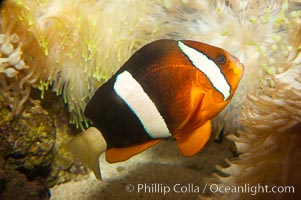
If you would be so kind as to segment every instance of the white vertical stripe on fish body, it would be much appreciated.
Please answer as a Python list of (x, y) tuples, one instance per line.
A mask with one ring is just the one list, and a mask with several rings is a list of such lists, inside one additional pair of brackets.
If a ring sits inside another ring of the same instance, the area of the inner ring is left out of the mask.
[(127, 70), (118, 75), (114, 84), (114, 90), (121, 99), (128, 105), (131, 110), (137, 117), (143, 126), (148, 135), (153, 138), (163, 138), (171, 136), (171, 134), (163, 118), (157, 109), (156, 106), (150, 98), (145, 92), (142, 87), (133, 77)]
[(178, 40), (178, 45), (180, 49), (188, 58), (194, 66), (202, 72), (204, 73), (216, 90), (220, 92), (223, 96), (224, 97), (224, 101), (228, 99), (230, 95), (230, 87), (228, 83), (220, 69), (215, 63), (214, 61), (213, 61), (204, 54), (201, 52), (184, 44), (183, 42), (179, 41)]

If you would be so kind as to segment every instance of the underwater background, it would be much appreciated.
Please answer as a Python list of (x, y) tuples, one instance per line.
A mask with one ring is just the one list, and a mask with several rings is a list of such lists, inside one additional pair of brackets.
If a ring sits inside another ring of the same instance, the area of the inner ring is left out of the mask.
[[(301, 3), (297, 0), (259, 0), (255, 1), (223, 0), (153, 0), (145, 1), (125, 0), (121, 2), (117, 0), (76, 0), (41, 0), (37, 1), (25, 0), (3, 0), (1, 4), (0, 31), (0, 199), (182, 199), (203, 199), (298, 199), (301, 195), (301, 58)], [(112, 165), (100, 160), (104, 181), (97, 181), (87, 168), (62, 148), (68, 140), (88, 127), (89, 123), (83, 115), (83, 110), (97, 88), (112, 76), (115, 71), (137, 50), (144, 45), (154, 40), (167, 39), (188, 39), (208, 43), (225, 49), (240, 59), (246, 68), (240, 86), (230, 104), (213, 120), (214, 134), (204, 149), (194, 157), (186, 158), (180, 155), (174, 140), (165, 141), (127, 161)], [(201, 190), (207, 185), (243, 186), (247, 184), (251, 185), (286, 186), (294, 186), (294, 194), (282, 191), (275, 193), (224, 193)], [(187, 192), (170, 192), (166, 195), (162, 194), (163, 185), (172, 187), (179, 183)], [(153, 191), (137, 190), (138, 184), (149, 187)], [(127, 192), (129, 185), (135, 186), (133, 191)], [(213, 137), (222, 131), (223, 138)]]

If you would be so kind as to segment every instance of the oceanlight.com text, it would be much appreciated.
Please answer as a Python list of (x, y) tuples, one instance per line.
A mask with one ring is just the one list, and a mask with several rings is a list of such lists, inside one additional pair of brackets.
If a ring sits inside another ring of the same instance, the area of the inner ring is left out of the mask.
[(207, 184), (203, 187), (209, 187), (209, 191), (212, 193), (221, 193), (225, 194), (232, 193), (238, 193), (242, 194), (243, 193), (247, 193), (251, 195), (255, 195), (260, 193), (264, 193), (268, 194), (270, 193), (277, 194), (277, 193), (281, 194), (283, 193), (292, 194), (296, 191), (295, 190), (294, 186), (273, 186), (257, 184), (258, 185), (252, 185), (244, 183), (246, 184), (238, 186), (233, 186), (218, 184)]

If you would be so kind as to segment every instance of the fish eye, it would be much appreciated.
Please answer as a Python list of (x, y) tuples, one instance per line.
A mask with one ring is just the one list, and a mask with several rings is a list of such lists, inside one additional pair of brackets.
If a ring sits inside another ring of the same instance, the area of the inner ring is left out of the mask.
[(219, 64), (225, 64), (226, 62), (226, 57), (223, 55), (218, 55), (216, 59), (216, 60), (218, 63)]

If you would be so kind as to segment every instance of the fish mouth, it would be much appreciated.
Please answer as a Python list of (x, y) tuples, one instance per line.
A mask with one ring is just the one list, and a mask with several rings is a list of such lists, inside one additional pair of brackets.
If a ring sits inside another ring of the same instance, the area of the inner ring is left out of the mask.
[(238, 79), (241, 79), (244, 73), (244, 64), (239, 62), (240, 61), (233, 63), (232, 69), (235, 75), (236, 75), (240, 78)]
[(238, 66), (241, 71), (240, 78), (243, 76), (245, 69), (244, 71), (245, 67), (243, 63), (239, 63), (239, 65)]
[(240, 75), (240, 78), (243, 76), (245, 67), (243, 63), (240, 62), (240, 59), (235, 56), (231, 54), (230, 53), (230, 58), (234, 64), (235, 64), (234, 69), (235, 74)]

